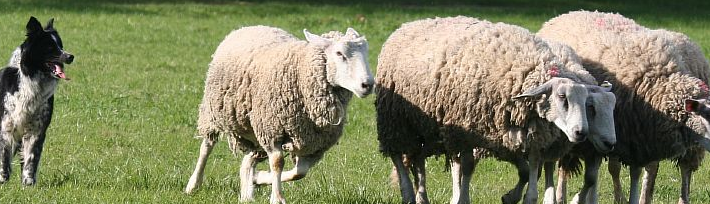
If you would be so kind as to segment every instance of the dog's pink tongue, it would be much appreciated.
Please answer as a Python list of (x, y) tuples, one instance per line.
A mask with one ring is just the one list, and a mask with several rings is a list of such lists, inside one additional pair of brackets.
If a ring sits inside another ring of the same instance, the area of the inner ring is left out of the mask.
[(62, 71), (60, 66), (56, 65), (55, 66), (55, 72), (58, 76), (58, 77), (66, 80), (70, 80), (67, 78), (66, 77), (66, 76), (64, 72)]

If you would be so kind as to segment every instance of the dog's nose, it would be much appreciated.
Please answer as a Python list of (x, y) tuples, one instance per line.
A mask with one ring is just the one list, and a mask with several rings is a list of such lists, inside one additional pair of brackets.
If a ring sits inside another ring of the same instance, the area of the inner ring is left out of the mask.
[(65, 60), (66, 65), (67, 64), (71, 64), (72, 63), (74, 59), (74, 55), (70, 54), (66, 54), (68, 55)]

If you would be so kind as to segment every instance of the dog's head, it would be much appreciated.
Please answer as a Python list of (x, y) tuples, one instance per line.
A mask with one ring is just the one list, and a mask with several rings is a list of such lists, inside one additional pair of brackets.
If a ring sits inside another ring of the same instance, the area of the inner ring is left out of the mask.
[(38, 74), (47, 74), (55, 78), (68, 80), (64, 71), (64, 64), (71, 64), (74, 59), (73, 55), (63, 50), (63, 46), (62, 41), (57, 31), (54, 29), (53, 24), (54, 19), (50, 19), (45, 28), (42, 28), (41, 24), (35, 17), (31, 17), (26, 26), (27, 32), (27, 38), (21, 46), (21, 69), (24, 74), (31, 76)]

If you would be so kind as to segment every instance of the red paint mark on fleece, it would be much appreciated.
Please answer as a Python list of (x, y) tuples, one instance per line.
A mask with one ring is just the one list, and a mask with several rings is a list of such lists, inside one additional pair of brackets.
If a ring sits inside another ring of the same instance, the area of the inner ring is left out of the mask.
[(710, 89), (706, 83), (702, 81), (699, 81), (698, 84), (699, 88), (701, 89), (705, 96), (706, 95), (707, 95), (710, 90)]
[(603, 27), (605, 26), (605, 22), (603, 18), (597, 18), (595, 21), (596, 26), (599, 27)]
[(548, 74), (553, 77), (555, 77), (559, 76), (559, 67), (558, 69), (557, 65), (552, 65), (548, 70)]

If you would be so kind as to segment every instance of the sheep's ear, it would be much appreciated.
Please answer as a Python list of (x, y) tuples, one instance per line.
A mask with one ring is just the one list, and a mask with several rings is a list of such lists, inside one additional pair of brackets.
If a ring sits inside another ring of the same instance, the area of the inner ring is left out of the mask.
[(345, 35), (349, 35), (360, 36), (360, 34), (356, 31), (355, 30), (355, 29), (349, 27), (347, 30)]
[(321, 45), (326, 45), (331, 43), (332, 41), (329, 39), (324, 38), (320, 36), (313, 34), (307, 31), (307, 29), (304, 29), (303, 31), (306, 39), (309, 43), (313, 43)]
[(567, 83), (569, 79), (555, 77), (555, 78), (552, 79), (543, 84), (528, 90), (523, 93), (512, 98), (513, 99), (520, 99), (520, 98), (536, 96), (546, 93), (552, 92), (552, 88), (561, 83)]
[(688, 112), (697, 112), (700, 108), (700, 102), (696, 100), (692, 99), (686, 99), (685, 102), (685, 110)]
[(42, 31), (42, 27), (40, 23), (36, 18), (32, 16), (29, 20), (26, 26), (27, 34), (28, 35), (30, 35)]
[(45, 30), (49, 30), (53, 29), (53, 26), (54, 18), (51, 18), (48, 22), (45, 27)]

